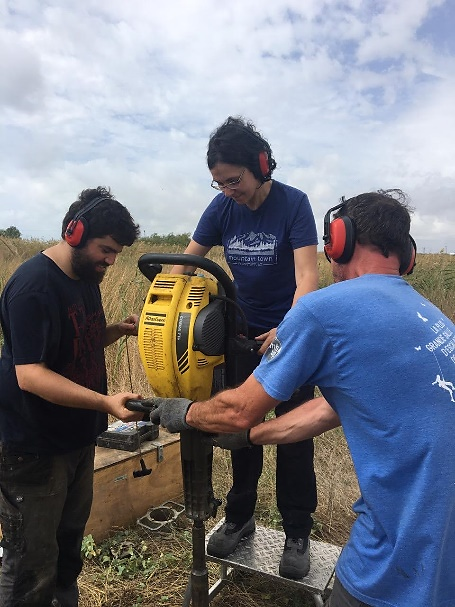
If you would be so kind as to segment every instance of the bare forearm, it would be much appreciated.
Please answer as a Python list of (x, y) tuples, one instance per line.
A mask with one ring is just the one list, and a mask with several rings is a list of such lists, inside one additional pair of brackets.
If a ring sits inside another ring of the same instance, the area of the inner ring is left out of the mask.
[(72, 381), (40, 364), (34, 365), (20, 365), (16, 366), (16, 371), (19, 387), (23, 390), (34, 394), (52, 403), (68, 407), (90, 409), (102, 411), (107, 410), (107, 397), (104, 395), (84, 387)]
[(221, 432), (236, 432), (258, 423), (262, 418), (262, 416), (251, 415), (236, 396), (236, 389), (232, 389), (220, 393), (211, 399), (207, 401), (193, 403), (188, 412), (186, 418), (187, 423), (193, 427), (204, 431), (216, 433)]
[(295, 279), (296, 283), (296, 288), (292, 305), (294, 305), (299, 298), (318, 288), (317, 246), (312, 245), (296, 249), (294, 253)]
[(338, 416), (323, 397), (319, 397), (303, 404), (282, 416), (264, 422), (252, 428), (250, 432), (250, 441), (254, 444), (283, 444), (296, 442), (317, 436), (340, 425), (340, 421)]
[(137, 421), (143, 418), (143, 413), (131, 411), (126, 407), (128, 400), (140, 398), (140, 394), (127, 392), (120, 393), (113, 395), (104, 395), (80, 385), (49, 369), (42, 363), (23, 365), (16, 365), (16, 373), (20, 389), (24, 391), (29, 392), (57, 405), (73, 408), (94, 410), (110, 414), (124, 421)]
[(317, 273), (309, 273), (297, 286), (294, 296), (293, 301), (293, 305), (297, 302), (299, 298), (305, 295), (310, 292), (315, 291), (318, 287), (318, 277)]
[(216, 433), (223, 432), (237, 432), (251, 427), (259, 423), (267, 412), (275, 407), (278, 402), (266, 394), (254, 376), (250, 376), (242, 385), (236, 388), (223, 391), (206, 401), (193, 403), (186, 416), (186, 422), (193, 427), (208, 432)]
[(118, 324), (116, 323), (107, 326), (105, 331), (105, 335), (104, 346), (106, 347), (110, 345), (122, 337), (123, 335)]

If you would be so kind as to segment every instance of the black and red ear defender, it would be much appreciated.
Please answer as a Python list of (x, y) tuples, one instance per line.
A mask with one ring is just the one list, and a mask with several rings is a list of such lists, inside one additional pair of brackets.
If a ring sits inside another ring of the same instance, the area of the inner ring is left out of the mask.
[(323, 237), (324, 245), (324, 252), (326, 257), (329, 261), (333, 260), (341, 264), (349, 262), (354, 252), (356, 240), (356, 234), (355, 225), (351, 218), (345, 216), (341, 216), (331, 221), (331, 217), (334, 212), (342, 207), (345, 203), (344, 196), (341, 203), (329, 209), (325, 215), (324, 220), (324, 233)]
[[(258, 160), (259, 170), (262, 177), (266, 180), (270, 178), (270, 173), (269, 152), (266, 146), (264, 150), (263, 148), (258, 154)], [(266, 145), (263, 139), (259, 134), (252, 130), (248, 127), (243, 125), (238, 125), (238, 127), (257, 142), (259, 141), (262, 148)]]
[(406, 275), (410, 275), (413, 271), (416, 264), (416, 260), (417, 248), (415, 241), (411, 235), (409, 235), (409, 246), (408, 253), (404, 259), (402, 260), (399, 268), (399, 272), (401, 276)]
[(64, 236), (65, 241), (71, 246), (77, 248), (77, 247), (82, 248), (85, 244), (88, 238), (88, 224), (84, 216), (87, 213), (101, 202), (105, 200), (110, 200), (109, 198), (103, 197), (97, 197), (76, 213), (76, 214), (68, 224), (65, 231)]
[[(345, 201), (343, 196), (341, 203), (328, 210), (324, 218), (324, 252), (328, 261), (333, 260), (341, 264), (348, 263), (352, 257), (355, 248), (356, 238), (356, 231), (355, 224), (352, 219), (346, 216), (341, 216), (331, 220), (332, 214), (344, 205)], [(416, 264), (416, 256), (417, 248), (414, 239), (409, 234), (409, 246), (408, 251), (404, 259), (400, 262), (399, 273), (401, 276), (411, 274)]]
[(259, 166), (261, 173), (264, 178), (269, 176), (270, 170), (269, 164), (268, 153), (264, 150), (260, 152), (259, 153), (258, 159), (259, 163)]

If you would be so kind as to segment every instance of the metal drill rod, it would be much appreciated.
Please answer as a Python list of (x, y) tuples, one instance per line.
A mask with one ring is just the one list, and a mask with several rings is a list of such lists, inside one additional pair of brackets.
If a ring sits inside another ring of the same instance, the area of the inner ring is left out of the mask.
[(190, 580), (191, 586), (191, 591), (192, 607), (208, 607), (209, 603), (209, 589), (208, 572), (205, 555), (205, 527), (203, 521), (194, 521), (192, 529), (193, 557), (193, 563)]
[(209, 435), (197, 430), (185, 430), (180, 435), (182, 474), (184, 485), (185, 515), (193, 520), (192, 537), (192, 569), (188, 586), (182, 607), (188, 607), (191, 599), (192, 607), (208, 607), (209, 601), (209, 585), (205, 551), (205, 529), (204, 522), (210, 518), (216, 516), (217, 509), (221, 502), (214, 498), (212, 484), (212, 468), (213, 446)]

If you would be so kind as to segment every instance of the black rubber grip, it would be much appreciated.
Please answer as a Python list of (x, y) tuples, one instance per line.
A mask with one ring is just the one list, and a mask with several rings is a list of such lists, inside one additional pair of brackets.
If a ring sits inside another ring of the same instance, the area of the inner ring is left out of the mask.
[(157, 406), (153, 403), (153, 399), (131, 399), (126, 402), (126, 408), (130, 410), (145, 413), (150, 413)]

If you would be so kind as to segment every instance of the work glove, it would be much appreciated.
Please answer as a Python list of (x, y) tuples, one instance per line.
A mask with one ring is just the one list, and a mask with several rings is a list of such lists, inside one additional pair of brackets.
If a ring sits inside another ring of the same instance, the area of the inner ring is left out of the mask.
[(150, 419), (152, 423), (159, 424), (165, 428), (171, 433), (176, 433), (193, 428), (186, 423), (186, 415), (193, 401), (183, 398), (162, 398), (156, 397), (148, 400), (153, 400), (153, 404), (155, 407), (150, 413)]
[(241, 449), (246, 447), (250, 448), (254, 445), (252, 444), (249, 437), (250, 433), (250, 429), (244, 431), (236, 433), (223, 433), (215, 435), (212, 439), (214, 446), (218, 446), (224, 449), (230, 450), (234, 450)]

